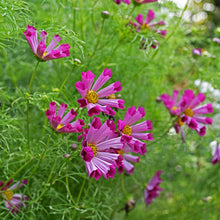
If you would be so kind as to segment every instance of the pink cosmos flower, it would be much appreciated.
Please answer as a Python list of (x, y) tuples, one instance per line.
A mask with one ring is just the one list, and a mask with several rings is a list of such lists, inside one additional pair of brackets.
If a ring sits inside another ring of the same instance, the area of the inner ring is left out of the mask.
[(139, 153), (142, 155), (144, 155), (146, 151), (146, 143), (145, 143), (140, 140), (153, 140), (153, 138), (152, 133), (142, 133), (145, 131), (152, 130), (152, 125), (150, 121), (150, 120), (145, 121), (137, 124), (133, 124), (145, 116), (145, 112), (143, 107), (138, 106), (137, 111), (133, 105), (132, 107), (128, 108), (123, 120), (118, 120), (118, 129), (122, 138), (123, 141), (127, 142), (127, 143), (132, 149), (135, 153)]
[(113, 151), (120, 150), (124, 145), (121, 141), (121, 137), (111, 138), (116, 135), (114, 135), (114, 131), (115, 127), (113, 121), (107, 120), (102, 126), (100, 119), (96, 117), (94, 117), (91, 124), (90, 128), (86, 131), (82, 145), (81, 157), (85, 162), (86, 169), (88, 174), (90, 178), (94, 176), (96, 180), (100, 178), (103, 175), (107, 180), (110, 176), (112, 179), (116, 172), (115, 167), (118, 167), (122, 165), (122, 158), (120, 154), (113, 153), (110, 151), (115, 150)]
[(219, 162), (220, 162), (220, 142), (216, 148), (216, 150), (212, 160), (212, 163), (213, 165)]
[(74, 122), (70, 123), (76, 116), (77, 115), (77, 111), (76, 113), (72, 108), (63, 118), (63, 116), (67, 107), (67, 104), (61, 103), (60, 107), (59, 107), (58, 111), (56, 111), (57, 109), (56, 103), (55, 102), (51, 102), (50, 104), (49, 102), (49, 108), (46, 112), (46, 115), (49, 120), (52, 127), (52, 128), (58, 132), (65, 133), (74, 133), (83, 131), (82, 127), (84, 126), (84, 121), (80, 119), (79, 119)]
[(198, 48), (194, 48), (192, 51), (192, 55), (199, 56), (203, 55), (202, 54), (202, 49)]
[(120, 5), (122, 1), (123, 2), (129, 5), (130, 4), (130, 0), (113, 0), (115, 3), (119, 5), (119, 3)]
[(36, 56), (39, 59), (43, 61), (60, 58), (69, 56), (70, 54), (69, 50), (70, 48), (69, 44), (63, 44), (57, 47), (56, 47), (59, 42), (62, 39), (58, 36), (60, 35), (55, 35), (53, 40), (52, 40), (48, 46), (46, 46), (47, 33), (44, 31), (43, 30), (40, 34), (39, 40), (37, 34), (37, 30), (32, 26), (28, 25), (27, 29), (24, 33), (25, 36), (33, 52)]
[(162, 171), (157, 171), (153, 178), (149, 181), (144, 192), (144, 197), (146, 206), (147, 206), (152, 202), (153, 202), (156, 197), (158, 197), (160, 192), (158, 192), (163, 190), (163, 189), (158, 187), (159, 185), (162, 181), (161, 177), (160, 179), (160, 173), (161, 175)]
[(213, 113), (213, 108), (211, 103), (202, 106), (196, 107), (205, 100), (205, 95), (202, 93), (198, 93), (197, 97), (195, 96), (192, 90), (185, 90), (183, 95), (181, 96), (179, 100), (178, 99), (177, 101), (179, 92), (175, 89), (172, 97), (166, 94), (162, 94), (160, 97), (166, 107), (169, 111), (171, 115), (175, 115), (178, 116), (176, 121), (174, 125), (174, 127), (177, 133), (181, 132), (183, 140), (184, 140), (184, 132), (182, 128), (183, 124), (187, 124), (189, 128), (196, 130), (197, 132), (200, 136), (204, 136), (206, 132), (206, 128), (203, 124), (212, 124), (212, 119), (201, 115), (211, 113)]
[(134, 2), (140, 4), (144, 4), (154, 2), (159, 0), (134, 0)]
[(25, 206), (24, 202), (26, 201), (24, 200), (28, 200), (28, 196), (15, 193), (13, 192), (15, 191), (23, 186), (27, 184), (27, 179), (25, 179), (21, 182), (20, 183), (18, 182), (13, 185), (10, 188), (9, 186), (13, 181), (12, 179), (4, 185), (4, 182), (0, 181), (0, 198), (1, 196), (4, 200), (5, 207), (14, 214), (18, 212), (19, 211), (21, 206)]
[(75, 85), (76, 88), (82, 97), (82, 98), (77, 100), (77, 101), (80, 105), (81, 108), (87, 107), (87, 109), (89, 117), (93, 115), (99, 115), (101, 111), (106, 114), (109, 115), (115, 115), (115, 111), (113, 111), (112, 107), (115, 108), (123, 109), (124, 107), (124, 100), (120, 99), (115, 99), (114, 93), (121, 91), (122, 88), (120, 83), (118, 81), (113, 83), (110, 85), (100, 90), (99, 89), (111, 78), (112, 74), (111, 70), (106, 68), (98, 78), (94, 84), (92, 88), (92, 86), (95, 76), (91, 71), (83, 72), (82, 73), (82, 81), (78, 81)]
[(125, 170), (123, 169), (127, 170), (127, 171), (130, 175), (133, 173), (134, 169), (134, 166), (129, 162), (133, 162), (138, 163), (139, 161), (139, 157), (137, 156), (135, 156), (127, 153), (133, 152), (132, 148), (126, 144), (125, 145), (122, 149), (117, 152), (123, 157), (122, 164), (119, 168), (118, 166), (118, 172), (121, 173)]
[[(137, 29), (136, 30), (137, 32), (141, 30), (142, 29), (151, 29), (155, 27), (156, 26), (166, 25), (165, 24), (165, 23), (166, 22), (162, 21), (152, 24), (149, 23), (153, 20), (154, 20), (155, 14), (153, 11), (153, 10), (150, 9), (148, 12), (147, 16), (146, 17), (145, 22), (143, 16), (144, 15), (140, 14), (136, 17), (136, 21), (139, 23), (134, 23), (134, 25)], [(152, 29), (156, 32), (160, 34), (162, 35), (160, 36), (165, 36), (166, 34), (166, 30), (161, 30), (163, 31), (156, 29)]]

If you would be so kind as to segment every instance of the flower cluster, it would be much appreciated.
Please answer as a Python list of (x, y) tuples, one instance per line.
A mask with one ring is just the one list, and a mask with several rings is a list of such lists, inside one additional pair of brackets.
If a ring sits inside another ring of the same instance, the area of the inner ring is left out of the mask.
[(174, 89), (173, 94), (171, 98), (168, 94), (163, 94), (160, 96), (160, 100), (162, 100), (165, 106), (169, 111), (172, 116), (176, 116), (177, 118), (174, 123), (174, 127), (177, 133), (181, 132), (182, 138), (184, 140), (185, 140), (185, 136), (182, 127), (185, 123), (190, 128), (197, 131), (197, 132), (200, 136), (204, 136), (206, 132), (206, 129), (205, 124), (207, 124), (211, 125), (212, 123), (212, 119), (207, 117), (203, 116), (202, 115), (210, 113), (213, 113), (213, 108), (211, 103), (206, 104), (201, 106), (197, 106), (205, 100), (205, 95), (202, 93), (198, 93), (196, 97), (194, 93), (192, 90), (185, 90), (183, 94), (178, 101), (178, 97), (179, 93), (176, 89), (175, 91)]
[(27, 179), (25, 179), (21, 182), (18, 182), (13, 185), (10, 187), (9, 187), (13, 181), (11, 178), (5, 185), (4, 182), (0, 181), (0, 197), (3, 198), (4, 202), (6, 208), (14, 214), (18, 212), (21, 208), (19, 207), (26, 207), (25, 203), (24, 202), (28, 200), (28, 196), (19, 194), (13, 192), (15, 191), (23, 186), (27, 184)]

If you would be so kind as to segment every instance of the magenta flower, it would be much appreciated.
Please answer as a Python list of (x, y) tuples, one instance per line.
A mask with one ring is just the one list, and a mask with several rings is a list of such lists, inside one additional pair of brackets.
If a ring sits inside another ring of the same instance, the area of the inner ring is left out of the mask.
[(86, 169), (88, 174), (90, 178), (94, 176), (96, 180), (100, 178), (103, 175), (107, 180), (110, 176), (112, 179), (116, 172), (115, 167), (118, 167), (122, 165), (122, 158), (120, 154), (112, 153), (112, 150), (116, 151), (121, 149), (124, 145), (121, 141), (121, 137), (111, 138), (116, 135), (114, 135), (114, 129), (115, 127), (112, 120), (107, 120), (101, 127), (101, 123), (100, 118), (94, 117), (92, 121), (91, 125), (84, 137), (84, 139), (82, 142), (82, 147), (81, 156), (85, 163)]
[(206, 128), (203, 124), (212, 124), (212, 119), (201, 115), (211, 113), (213, 113), (213, 108), (211, 103), (202, 106), (196, 107), (205, 100), (205, 95), (202, 93), (198, 93), (197, 97), (195, 96), (192, 90), (185, 90), (184, 93), (181, 98), (177, 101), (179, 92), (175, 89), (172, 97), (166, 94), (162, 94), (160, 97), (166, 107), (169, 111), (171, 115), (178, 116), (176, 121), (174, 125), (174, 127), (177, 133), (181, 132), (183, 140), (184, 140), (184, 132), (182, 128), (181, 127), (185, 124), (187, 124), (189, 128), (196, 130), (197, 132), (200, 136), (204, 136), (206, 132)]
[(134, 2), (140, 4), (144, 4), (154, 2), (159, 0), (134, 0)]
[(145, 22), (143, 16), (144, 15), (140, 14), (136, 17), (136, 21), (139, 23), (134, 23), (134, 25), (137, 29), (136, 30), (137, 32), (144, 29), (152, 29), (156, 32), (157, 33), (161, 34), (161, 36), (165, 36), (166, 34), (166, 30), (162, 30), (162, 31), (157, 29), (153, 29), (154, 27), (157, 26), (165, 25), (165, 23), (166, 22), (162, 21), (152, 24), (149, 23), (153, 20), (154, 20), (155, 16), (155, 14), (151, 8), (148, 12), (147, 16), (146, 17)]
[(157, 171), (153, 178), (149, 181), (144, 192), (144, 197), (146, 206), (147, 206), (152, 202), (153, 202), (156, 197), (158, 197), (160, 192), (158, 192), (163, 190), (163, 189), (158, 187), (159, 185), (162, 181), (161, 177), (160, 179), (160, 173), (161, 175), (162, 171)]
[(24, 33), (25, 36), (33, 52), (36, 56), (39, 59), (43, 61), (60, 58), (69, 56), (70, 54), (69, 50), (70, 48), (69, 44), (63, 44), (57, 47), (56, 47), (59, 42), (62, 39), (58, 36), (60, 35), (55, 35), (54, 38), (46, 48), (46, 43), (47, 33), (44, 31), (43, 30), (40, 34), (39, 40), (37, 34), (37, 30), (32, 26), (28, 25), (27, 29)]
[(9, 186), (13, 181), (12, 179), (4, 185), (4, 182), (0, 181), (0, 198), (1, 196), (4, 200), (5, 207), (14, 214), (18, 212), (20, 209), (20, 207), (24, 207), (25, 206), (24, 202), (26, 201), (24, 200), (28, 200), (28, 196), (15, 193), (13, 192), (15, 191), (23, 186), (27, 184), (27, 179), (25, 179), (21, 182), (18, 182), (13, 185), (10, 188)]
[(220, 143), (219, 143), (216, 148), (216, 150), (212, 160), (212, 163), (213, 165), (219, 162), (220, 162)]
[(124, 169), (131, 175), (133, 173), (134, 169), (134, 166), (129, 162), (133, 162), (138, 163), (139, 161), (139, 157), (137, 156), (135, 156), (127, 153), (133, 152), (132, 148), (126, 144), (125, 145), (121, 150), (118, 151), (118, 152), (122, 157), (123, 158), (122, 163), (122, 165), (118, 167), (118, 172), (121, 173), (125, 170)]
[(192, 51), (192, 55), (197, 56), (201, 56), (202, 54), (202, 49), (198, 48), (194, 48)]
[(130, 4), (130, 0), (113, 0), (115, 3), (119, 5), (119, 3), (120, 5), (122, 1), (123, 2), (129, 5)]
[(52, 128), (58, 132), (63, 133), (74, 133), (83, 131), (82, 127), (84, 126), (84, 121), (80, 119), (77, 120), (71, 123), (70, 122), (76, 117), (77, 113), (72, 109), (63, 117), (64, 114), (67, 107), (67, 105), (63, 103), (62, 102), (58, 111), (56, 111), (57, 107), (55, 102), (51, 102), (50, 104), (49, 102), (49, 108), (46, 112), (46, 115), (49, 120), (52, 127)]
[(78, 81), (75, 85), (76, 88), (82, 97), (82, 98), (77, 100), (77, 101), (80, 105), (81, 108), (87, 107), (87, 109), (89, 117), (93, 115), (99, 115), (101, 111), (106, 114), (109, 115), (115, 115), (115, 111), (113, 111), (112, 107), (115, 108), (123, 109), (124, 107), (124, 100), (120, 99), (115, 99), (114, 93), (121, 91), (122, 88), (120, 83), (118, 81), (113, 83), (110, 85), (100, 90), (99, 89), (111, 78), (112, 74), (111, 70), (106, 68), (98, 78), (94, 84), (92, 88), (92, 86), (95, 76), (91, 71), (83, 72), (82, 73), (82, 81)]
[(124, 121), (118, 120), (118, 129), (122, 138), (123, 141), (127, 142), (127, 143), (132, 149), (135, 153), (139, 153), (142, 155), (144, 155), (146, 151), (146, 143), (145, 143), (140, 140), (153, 140), (153, 138), (152, 133), (142, 133), (145, 131), (152, 130), (152, 125), (150, 121), (150, 120), (145, 121), (137, 124), (133, 124), (145, 116), (145, 112), (143, 108), (139, 106), (136, 111), (134, 106), (128, 108), (123, 120)]

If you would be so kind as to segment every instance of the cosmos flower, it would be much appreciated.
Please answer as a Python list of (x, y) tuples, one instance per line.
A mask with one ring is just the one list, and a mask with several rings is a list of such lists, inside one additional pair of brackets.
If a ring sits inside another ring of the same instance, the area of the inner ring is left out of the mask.
[(60, 46), (56, 47), (59, 42), (62, 39), (58, 36), (60, 35), (55, 35), (53, 39), (48, 46), (46, 46), (47, 32), (43, 31), (40, 34), (40, 36), (38, 40), (37, 31), (35, 27), (28, 25), (27, 29), (24, 33), (25, 36), (33, 52), (39, 60), (43, 61), (60, 58), (69, 56), (70, 54), (69, 50), (70, 48), (69, 44), (61, 44)]
[(150, 24), (153, 19), (154, 21), (155, 15), (155, 14), (151, 8), (148, 12), (148, 13), (145, 20), (144, 21), (144, 16), (141, 14), (140, 14), (136, 17), (136, 21), (139, 23), (134, 23), (134, 25), (136, 28), (136, 30), (137, 32), (144, 29), (151, 29), (155, 32), (161, 34), (161, 36), (165, 36), (166, 34), (166, 30), (161, 30), (163, 31), (154, 28), (157, 26), (165, 25), (165, 23), (166, 22), (162, 21), (156, 23)]
[(27, 184), (27, 179), (25, 179), (21, 182), (18, 182), (13, 185), (10, 188), (9, 186), (13, 181), (12, 179), (9, 181), (4, 185), (4, 182), (0, 181), (0, 197), (4, 199), (4, 203), (6, 208), (14, 214), (18, 212), (21, 208), (19, 207), (23, 207), (25, 206), (24, 202), (26, 201), (24, 200), (28, 200), (28, 196), (20, 194), (14, 193), (17, 189)]
[(92, 88), (92, 86), (95, 76), (91, 71), (83, 72), (82, 73), (82, 81), (78, 81), (75, 85), (76, 88), (82, 97), (82, 98), (77, 100), (77, 101), (80, 105), (81, 108), (87, 107), (87, 109), (89, 117), (93, 116), (94, 115), (99, 115), (101, 111), (102, 112), (108, 115), (115, 115), (115, 110), (114, 112), (112, 108), (116, 108), (123, 109), (124, 107), (124, 100), (120, 99), (115, 99), (114, 93), (121, 91), (122, 88), (120, 83), (118, 81), (113, 83), (106, 87), (100, 90), (101, 87), (111, 78), (112, 74), (111, 70), (106, 68), (98, 78), (94, 84)]
[(212, 163), (213, 165), (219, 162), (220, 162), (220, 143), (219, 143), (216, 148), (216, 150), (212, 160)]
[(46, 112), (46, 115), (49, 120), (52, 127), (52, 128), (58, 132), (65, 133), (74, 133), (83, 131), (82, 127), (84, 126), (84, 121), (80, 119), (77, 120), (71, 123), (70, 122), (76, 117), (77, 113), (72, 109), (63, 117), (64, 114), (67, 107), (67, 105), (63, 103), (61, 103), (61, 104), (58, 111), (56, 111), (57, 107), (55, 102), (51, 102), (50, 104), (49, 102), (49, 108)]
[(122, 166), (118, 167), (119, 174), (120, 172), (121, 174), (124, 170), (124, 169), (131, 175), (133, 173), (134, 169), (134, 166), (129, 162), (133, 162), (137, 163), (139, 162), (139, 158), (140, 157), (136, 156), (129, 154), (129, 153), (133, 152), (132, 148), (126, 144), (125, 145), (120, 151), (119, 149), (118, 153), (122, 156), (123, 160), (122, 161)]
[(211, 103), (200, 106), (197, 106), (205, 100), (205, 95), (202, 93), (198, 93), (196, 97), (192, 90), (185, 90), (183, 95), (181, 96), (179, 100), (178, 101), (178, 96), (179, 92), (176, 90), (174, 90), (173, 95), (171, 98), (168, 94), (163, 94), (160, 96), (160, 100), (162, 100), (164, 104), (169, 111), (171, 115), (176, 116), (178, 116), (174, 124), (174, 127), (177, 133), (181, 132), (183, 140), (185, 139), (184, 134), (182, 127), (185, 124), (187, 124), (189, 128), (190, 128), (197, 131), (197, 132), (200, 136), (204, 136), (206, 132), (206, 128), (203, 124), (212, 124), (212, 119), (201, 115), (211, 113), (213, 113), (213, 108)]
[(103, 175), (107, 180), (110, 176), (112, 179), (116, 172), (115, 167), (118, 167), (122, 165), (122, 159), (121, 155), (110, 151), (117, 151), (121, 149), (124, 145), (121, 141), (121, 137), (112, 138), (114, 135), (115, 126), (112, 120), (107, 120), (102, 126), (100, 119), (96, 117), (94, 117), (91, 124), (90, 128), (84, 133), (82, 144), (81, 156), (85, 163), (86, 169), (88, 174), (90, 178), (93, 177), (97, 180)]
[(158, 192), (164, 190), (158, 187), (159, 185), (162, 181), (161, 177), (160, 179), (160, 173), (161, 175), (162, 171), (157, 171), (153, 178), (149, 181), (144, 192), (144, 198), (146, 206), (147, 206), (152, 202), (153, 202), (156, 197), (158, 197), (160, 192)]
[(119, 3), (120, 5), (122, 1), (123, 2), (129, 5), (130, 4), (130, 0), (113, 0), (115, 3), (119, 5)]
[(142, 155), (144, 155), (146, 151), (146, 143), (145, 143), (140, 140), (153, 140), (153, 138), (152, 133), (145, 133), (145, 131), (152, 130), (152, 125), (150, 121), (150, 120), (145, 121), (137, 124), (133, 124), (145, 116), (145, 113), (144, 108), (139, 106), (136, 111), (135, 106), (131, 106), (133, 107), (128, 108), (123, 120), (118, 120), (118, 130), (121, 136), (123, 141), (127, 142), (128, 145), (132, 148), (133, 152), (138, 153)]
[(194, 48), (192, 51), (192, 55), (197, 56), (201, 56), (202, 54), (202, 49), (198, 48)]

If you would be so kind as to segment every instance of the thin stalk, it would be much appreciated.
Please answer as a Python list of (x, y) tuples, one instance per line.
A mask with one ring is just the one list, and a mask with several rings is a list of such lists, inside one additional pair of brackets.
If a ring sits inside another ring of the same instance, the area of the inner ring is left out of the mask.
[(128, 198), (127, 194), (124, 183), (124, 173), (123, 173), (119, 176), (121, 176), (121, 184), (122, 190), (124, 194), (124, 195), (126, 198), (127, 199)]
[(83, 190), (85, 185), (86, 179), (86, 177), (84, 177), (84, 180), (82, 185), (80, 189), (80, 191), (77, 198), (77, 205), (79, 203), (81, 196)]
[(100, 42), (102, 35), (104, 27), (105, 20), (103, 17), (101, 28), (98, 39), (94, 48), (92, 55), (90, 56), (89, 61), (87, 65), (87, 66), (86, 70), (88, 68), (90, 64), (92, 59), (96, 52)]
[(92, 180), (91, 178), (87, 189), (84, 196), (85, 200), (87, 196), (87, 195), (92, 184), (94, 178), (92, 178)]
[(39, 202), (37, 201), (43, 196), (46, 191), (47, 186), (48, 188), (48, 183), (49, 183), (51, 178), (56, 165), (56, 163), (58, 158), (56, 158), (56, 160), (55, 160), (52, 168), (47, 180), (47, 182), (44, 187), (40, 195), (35, 201), (35, 202)]
[(65, 174), (66, 178), (66, 186), (68, 194), (73, 204), (76, 205), (76, 203), (73, 198), (69, 187), (68, 176), (67, 174), (68, 162), (66, 164), (66, 170)]
[(29, 88), (27, 96), (27, 132), (28, 146), (29, 152), (30, 150), (30, 133), (29, 126), (30, 122), (29, 117), (29, 100), (31, 89), (31, 88), (35, 74), (40, 61), (38, 61), (32, 74), (31, 79), (29, 84)]
[[(177, 31), (181, 21), (182, 21), (183, 16), (185, 11), (187, 10), (188, 6), (190, 0), (187, 0), (187, 2), (183, 10), (182, 11), (181, 15), (178, 21), (173, 30), (165, 39), (161, 44), (162, 46), (162, 44), (166, 44), (167, 42), (175, 33)], [(156, 50), (154, 54), (152, 55), (151, 59), (153, 59), (157, 54), (159, 50)]]
[(60, 93), (65, 85), (67, 81), (73, 72), (76, 66), (77, 65), (74, 65), (68, 75), (67, 75), (59, 89), (58, 93), (56, 94), (55, 98), (57, 98)]

